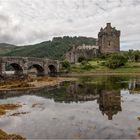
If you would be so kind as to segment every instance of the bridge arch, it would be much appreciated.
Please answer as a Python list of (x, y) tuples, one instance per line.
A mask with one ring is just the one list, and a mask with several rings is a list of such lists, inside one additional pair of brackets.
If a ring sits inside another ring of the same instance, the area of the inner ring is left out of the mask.
[(33, 64), (28, 67), (28, 71), (32, 70), (30, 69), (35, 69), (36, 71), (36, 75), (39, 76), (44, 76), (45, 75), (45, 71), (43, 67), (41, 65), (37, 64)]
[(55, 65), (51, 64), (49, 65), (48, 66), (48, 72), (49, 70), (48, 74), (52, 76), (56, 76), (57, 72), (57, 69)]
[(61, 66), (59, 61), (57, 60), (53, 60), (45, 58), (41, 58), (27, 57), (8, 57), (4, 56), (6, 57), (0, 57), (0, 74), (6, 76), (4, 75), (9, 73), (7, 72), (6, 71), (5, 66), (8, 65), (9, 65), (13, 68), (8, 70), (12, 71), (10, 70), (15, 71), (16, 76), (17, 75), (20, 74), (26, 75), (30, 74), (30, 71), (29, 70), (33, 68), (36, 70), (36, 75), (42, 76), (51, 74), (53, 77), (54, 73), (56, 75), (60, 70)]
[(5, 67), (6, 71), (8, 71), (12, 69), (13, 72), (14, 70), (14, 74), (17, 75), (22, 75), (23, 73), (23, 69), (21, 65), (17, 63), (6, 63)]

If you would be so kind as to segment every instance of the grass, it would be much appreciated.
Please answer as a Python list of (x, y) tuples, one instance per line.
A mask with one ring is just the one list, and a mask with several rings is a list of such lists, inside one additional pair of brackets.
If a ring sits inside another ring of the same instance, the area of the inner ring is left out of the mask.
[(138, 135), (140, 139), (140, 132)]
[(140, 73), (140, 63), (130, 62), (126, 63), (126, 65), (116, 69), (110, 69), (105, 66), (102, 65), (103, 62), (106, 62), (104, 61), (100, 61), (96, 60), (98, 61), (88, 61), (88, 62), (93, 68), (87, 71), (87, 70), (82, 69), (80, 64), (78, 63), (77, 63), (73, 65), (72, 66), (71, 71), (77, 73), (81, 73), (85, 72), (86, 74), (86, 72), (90, 73), (88, 72), (93, 73), (131, 73), (133, 74)]

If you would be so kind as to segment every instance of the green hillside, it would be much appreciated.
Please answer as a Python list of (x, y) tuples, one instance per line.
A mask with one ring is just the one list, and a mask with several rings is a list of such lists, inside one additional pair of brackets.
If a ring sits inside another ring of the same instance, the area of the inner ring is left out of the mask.
[(0, 55), (4, 55), (4, 54), (12, 51), (12, 50), (17, 48), (17, 46), (5, 43), (0, 43)]
[(19, 56), (36, 57), (41, 57), (39, 58), (47, 57), (51, 59), (57, 59), (62, 60), (64, 57), (65, 53), (69, 50), (74, 46), (78, 46), (83, 44), (90, 45), (95, 45), (96, 41), (96, 39), (95, 38), (81, 37), (71, 37), (65, 36), (63, 37), (54, 37), (52, 41), (48, 41), (33, 45), (25, 46), (21, 46), (4, 53), (4, 51), (2, 54), (0, 53), (1, 56)]

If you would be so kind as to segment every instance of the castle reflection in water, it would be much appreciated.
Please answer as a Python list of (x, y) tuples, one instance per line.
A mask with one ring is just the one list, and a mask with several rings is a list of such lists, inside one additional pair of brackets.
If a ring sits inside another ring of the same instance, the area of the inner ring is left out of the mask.
[(118, 77), (103, 77), (105, 78), (97, 79), (84, 79), (79, 83), (74, 83), (68, 86), (67, 89), (67, 94), (70, 96), (65, 99), (66, 102), (74, 100), (75, 102), (84, 101), (90, 101), (97, 100), (98, 105), (99, 103), (99, 108), (103, 115), (107, 115), (108, 119), (108, 120), (112, 120), (114, 115), (117, 115), (118, 113), (118, 112), (122, 111), (121, 102), (121, 91), (124, 90), (128, 90), (130, 94), (135, 94), (135, 93), (139, 94), (140, 92), (140, 80), (136, 78)]
[(73, 96), (73, 100), (78, 101), (86, 101), (97, 100), (98, 105), (99, 103), (99, 108), (103, 115), (107, 115), (108, 116), (108, 120), (112, 120), (113, 119), (113, 115), (115, 115), (120, 111), (122, 111), (121, 104), (121, 97), (120, 90), (110, 90), (112, 91), (97, 89), (98, 88), (93, 88), (92, 85), (83, 85), (75, 83), (76, 84), (72, 84), (68, 87), (67, 91), (72, 98)]
[(113, 119), (113, 115), (115, 115), (120, 111), (122, 111), (121, 104), (121, 96), (119, 91), (105, 91), (101, 93), (99, 98), (98, 99), (99, 107), (102, 112), (103, 116), (105, 114), (107, 115), (109, 120), (112, 120)]

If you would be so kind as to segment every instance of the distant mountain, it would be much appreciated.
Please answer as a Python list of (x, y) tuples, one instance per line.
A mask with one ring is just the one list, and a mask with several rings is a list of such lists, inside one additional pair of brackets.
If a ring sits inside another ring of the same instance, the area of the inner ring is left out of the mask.
[[(0, 53), (1, 56), (20, 56), (35, 57), (39, 57), (41, 58), (46, 57), (52, 59), (57, 59), (61, 60), (64, 59), (65, 53), (70, 50), (73, 46), (77, 46), (85, 44), (86, 45), (94, 45), (96, 44), (96, 40), (95, 38), (83, 37), (71, 37), (66, 36), (62, 37), (56, 37), (51, 41), (46, 41), (38, 44), (32, 45), (22, 46), (18, 47), (13, 45), (13, 47), (8, 47), (9, 50), (7, 51), (6, 49), (5, 53), (3, 50), (3, 53)], [(7, 47), (8, 45), (5, 45), (5, 49)]]
[(12, 50), (17, 48), (17, 46), (10, 44), (4, 43), (0, 43), (0, 55), (4, 55), (4, 54), (12, 51)]
[(17, 47), (15, 45), (4, 43), (0, 43), (0, 48), (6, 48), (4, 47), (8, 48)]

